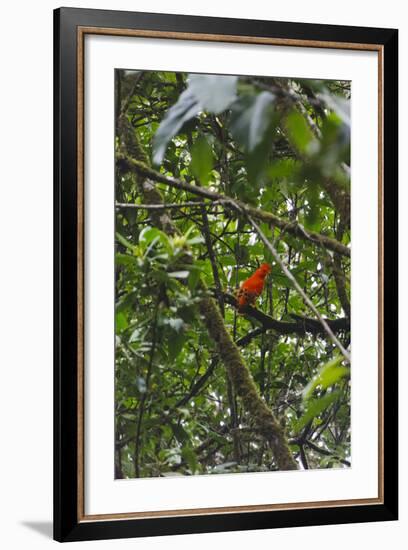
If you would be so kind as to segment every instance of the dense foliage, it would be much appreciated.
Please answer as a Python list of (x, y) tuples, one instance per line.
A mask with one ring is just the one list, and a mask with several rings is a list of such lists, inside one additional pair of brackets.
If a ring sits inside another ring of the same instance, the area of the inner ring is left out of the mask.
[[(350, 404), (349, 363), (308, 306), (250, 220), (256, 219), (260, 229), (346, 350), (350, 345), (350, 257), (349, 171), (350, 161), (349, 82), (128, 71), (116, 71), (116, 364), (115, 369), (116, 477), (142, 477), (274, 470), (280, 468), (266, 435), (256, 428), (258, 420), (248, 410), (232, 370), (208, 330), (200, 305), (204, 297), (213, 296), (223, 318), (223, 327), (232, 337), (263, 401), (284, 429), (289, 449), (299, 468), (347, 467), (350, 463)], [(241, 315), (234, 306), (234, 289), (263, 262), (271, 263), (272, 271), (258, 304)]]

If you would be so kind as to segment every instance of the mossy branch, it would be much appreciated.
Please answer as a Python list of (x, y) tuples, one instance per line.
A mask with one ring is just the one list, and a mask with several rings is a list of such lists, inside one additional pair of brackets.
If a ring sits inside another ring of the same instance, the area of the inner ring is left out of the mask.
[(242, 357), (237, 347), (226, 328), (219, 310), (213, 298), (207, 297), (202, 299), (199, 305), (203, 320), (221, 358), (228, 371), (235, 390), (242, 402), (246, 411), (251, 415), (255, 431), (259, 433), (268, 441), (279, 469), (284, 470), (292, 470), (297, 469), (297, 465), (290, 451), (287, 439), (283, 428), (279, 423), (271, 410), (262, 399), (259, 393), (251, 374)]
[(150, 180), (165, 184), (171, 187), (182, 190), (192, 194), (200, 196), (213, 201), (220, 201), (226, 206), (228, 206), (238, 213), (244, 213), (258, 220), (279, 228), (282, 232), (304, 240), (312, 242), (334, 252), (350, 257), (351, 252), (350, 248), (335, 239), (313, 231), (308, 231), (299, 223), (295, 221), (287, 221), (272, 213), (252, 206), (241, 201), (203, 187), (199, 187), (182, 180), (167, 176), (149, 167), (144, 160), (139, 160), (123, 154), (117, 154), (117, 163), (122, 169), (132, 171), (141, 176)]
[[(296, 334), (303, 336), (308, 334), (317, 335), (325, 334), (325, 331), (321, 324), (318, 320), (308, 317), (301, 316), (293, 314), (289, 315), (294, 319), (294, 322), (282, 321), (273, 318), (257, 308), (247, 305), (243, 313), (247, 318), (257, 320), (262, 326), (254, 329), (235, 342), (240, 346), (246, 346), (253, 338), (270, 330), (273, 330), (280, 334)], [(350, 331), (350, 320), (346, 317), (336, 319), (324, 319), (334, 333), (341, 331)], [(237, 308), (237, 302), (236, 297), (229, 293), (225, 292), (223, 294), (224, 302)]]

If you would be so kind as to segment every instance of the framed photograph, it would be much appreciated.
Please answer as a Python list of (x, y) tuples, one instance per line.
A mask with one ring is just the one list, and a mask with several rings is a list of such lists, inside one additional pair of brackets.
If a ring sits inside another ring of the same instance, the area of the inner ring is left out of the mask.
[(54, 537), (59, 541), (148, 536), (397, 519), (397, 30), (63, 8), (54, 17), (55, 208)]

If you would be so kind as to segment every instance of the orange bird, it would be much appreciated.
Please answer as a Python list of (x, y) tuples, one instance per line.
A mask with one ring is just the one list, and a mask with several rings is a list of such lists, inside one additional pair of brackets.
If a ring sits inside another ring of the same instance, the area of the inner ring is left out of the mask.
[(266, 277), (271, 271), (271, 267), (268, 263), (263, 263), (249, 278), (242, 282), (239, 289), (237, 289), (236, 295), (238, 306), (238, 311), (242, 313), (248, 305), (254, 306), (256, 300), (262, 293)]

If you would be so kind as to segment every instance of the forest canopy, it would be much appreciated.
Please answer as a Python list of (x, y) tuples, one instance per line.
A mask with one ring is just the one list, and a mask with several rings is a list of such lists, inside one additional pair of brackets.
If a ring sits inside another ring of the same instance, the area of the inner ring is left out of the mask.
[[(115, 334), (115, 478), (123, 478), (350, 467), (350, 81), (325, 81), (255, 76), (210, 75), (167, 72), (115, 70), (115, 165)], [(271, 267), (255, 294), (242, 293), (251, 288), (247, 281), (263, 263)]]

